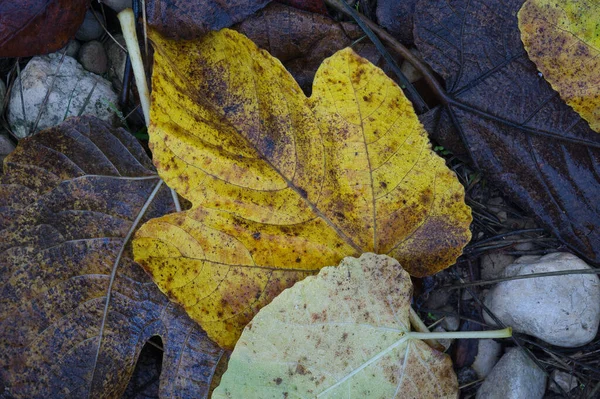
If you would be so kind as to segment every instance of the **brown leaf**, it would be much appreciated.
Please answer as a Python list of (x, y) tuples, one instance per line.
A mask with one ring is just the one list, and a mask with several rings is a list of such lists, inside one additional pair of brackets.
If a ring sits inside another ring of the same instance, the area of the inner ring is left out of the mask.
[(395, 37), (406, 45), (412, 45), (414, 40), (413, 35), (413, 26), (415, 7), (417, 0), (377, 0), (376, 14), (379, 24), (391, 33)]
[[(249, 37), (255, 44), (280, 60), (306, 93), (310, 93), (314, 76), (319, 66), (324, 59), (332, 55), (337, 51), (350, 45), (365, 34), (358, 26), (348, 23), (339, 23), (325, 16), (304, 11), (277, 3), (273, 3), (238, 25), (235, 29)], [(379, 55), (374, 47), (367, 39), (352, 47), (358, 54), (377, 64)]]
[(203, 397), (207, 394), (214, 369), (222, 353), (180, 308), (170, 303), (138, 265), (132, 261), (127, 240), (141, 217), (142, 221), (173, 211), (171, 194), (163, 185), (144, 213), (143, 208), (160, 182), (141, 146), (126, 131), (110, 129), (103, 121), (89, 117), (69, 119), (61, 125), (20, 141), (19, 146), (5, 161), (5, 174), (1, 177), (0, 240), (0, 337), (0, 375), (5, 393), (18, 398), (57, 397), (121, 397), (143, 346), (151, 336), (160, 335), (164, 346), (160, 393), (162, 397)]
[(186, 0), (152, 0), (147, 3), (147, 16), (148, 24), (165, 36), (172, 39), (183, 40), (198, 38), (209, 31), (221, 29), (242, 21), (246, 18), (267, 5), (272, 0), (229, 0), (225, 1), (213, 0), (190, 1)]
[(24, 57), (45, 54), (56, 51), (66, 45), (69, 39), (73, 37), (83, 21), (89, 1), (85, 0), (9, 0), (0, 2), (0, 57)]
[(298, 9), (314, 13), (320, 13), (318, 14), (328, 15), (328, 13), (323, 1), (324, 0), (275, 0), (279, 3), (294, 7)]
[[(446, 81), (447, 103), (438, 113), (436, 134), (453, 125), (475, 165), (487, 174), (489, 180), (499, 187), (517, 203), (574, 250), (591, 261), (600, 262), (600, 219), (597, 202), (600, 195), (600, 139), (584, 120), (562, 101), (558, 95), (538, 73), (534, 64), (529, 60), (521, 42), (517, 24), (517, 12), (524, 0), (451, 1), (436, 0), (419, 2), (415, 14), (415, 41), (424, 58)], [(459, 147), (438, 137), (442, 144), (456, 152), (462, 151)]]

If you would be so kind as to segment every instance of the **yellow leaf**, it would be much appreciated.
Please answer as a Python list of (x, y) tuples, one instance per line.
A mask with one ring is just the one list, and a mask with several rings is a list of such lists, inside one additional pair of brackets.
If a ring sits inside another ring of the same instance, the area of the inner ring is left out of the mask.
[(139, 230), (133, 243), (135, 258), (149, 272), (162, 290), (182, 305), (219, 345), (231, 348), (252, 316), (284, 289), (326, 265), (336, 265), (343, 257), (372, 251), (396, 257), (412, 275), (421, 276), (434, 273), (452, 264), (470, 238), (471, 213), (464, 203), (464, 191), (454, 175), (434, 152), (407, 98), (385, 74), (347, 48), (324, 61), (315, 78), (313, 96), (308, 100), (281, 63), (237, 32), (222, 29), (196, 41), (174, 42), (152, 33), (155, 50), (150, 138), (155, 165), (167, 184), (193, 203), (192, 209), (150, 221)]
[(530, 58), (543, 74), (545, 78), (560, 95), (562, 99), (584, 118), (596, 132), (600, 131), (600, 3), (596, 0), (565, 0), (560, 2), (553, 0), (527, 0), (518, 13), (521, 37)]

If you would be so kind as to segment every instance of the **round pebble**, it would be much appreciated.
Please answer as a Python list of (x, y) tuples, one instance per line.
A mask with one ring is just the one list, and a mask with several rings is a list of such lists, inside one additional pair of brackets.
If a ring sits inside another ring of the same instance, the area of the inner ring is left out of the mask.
[(88, 71), (98, 74), (103, 74), (107, 71), (108, 65), (107, 55), (102, 44), (98, 41), (90, 41), (82, 45), (79, 52), (78, 59), (79, 63)]

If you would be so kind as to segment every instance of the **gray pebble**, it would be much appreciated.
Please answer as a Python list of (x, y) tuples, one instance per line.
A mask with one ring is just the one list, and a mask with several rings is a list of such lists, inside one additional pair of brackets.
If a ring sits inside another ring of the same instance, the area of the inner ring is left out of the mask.
[[(85, 42), (98, 39), (104, 32), (104, 30), (93, 14), (89, 9), (86, 13), (85, 18), (82, 24), (77, 32), (75, 36), (78, 40)], [(98, 14), (100, 18), (100, 14)]]
[(476, 399), (541, 399), (544, 395), (546, 384), (546, 375), (521, 350), (517, 348), (514, 348), (506, 353), (495, 366), (477, 391)]
[(99, 41), (90, 41), (82, 45), (78, 55), (78, 61), (86, 70), (100, 75), (106, 73), (108, 66), (107, 56), (103, 46)]
[(132, 0), (102, 0), (102, 3), (111, 8), (118, 13), (119, 12), (126, 8), (132, 8)]
[(121, 47), (125, 47), (125, 41), (122, 34), (115, 34), (114, 38), (121, 46), (111, 39), (107, 40), (105, 44), (105, 48), (108, 60), (108, 77), (112, 82), (114, 87), (119, 88), (122, 86), (124, 71), (126, 60), (126, 53)]

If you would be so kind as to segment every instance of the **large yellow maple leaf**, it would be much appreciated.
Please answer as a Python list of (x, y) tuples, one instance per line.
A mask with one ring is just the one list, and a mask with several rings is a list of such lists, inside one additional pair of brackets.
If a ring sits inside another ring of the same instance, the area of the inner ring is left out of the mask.
[(452, 264), (470, 239), (471, 210), (464, 204), (464, 189), (441, 159), (432, 151), (427, 135), (401, 89), (376, 67), (346, 48), (323, 62), (316, 75), (311, 98), (307, 98), (281, 63), (240, 34), (226, 29), (194, 41), (172, 42), (155, 33), (151, 36), (155, 47), (150, 142), (156, 167), (166, 183), (193, 204), (189, 210), (149, 221), (137, 232), (133, 245), (135, 259), (151, 274), (161, 290), (182, 305), (220, 346), (231, 348), (252, 316), (288, 286), (325, 266), (338, 264), (343, 257), (373, 252), (394, 256), (414, 276), (430, 275)]

